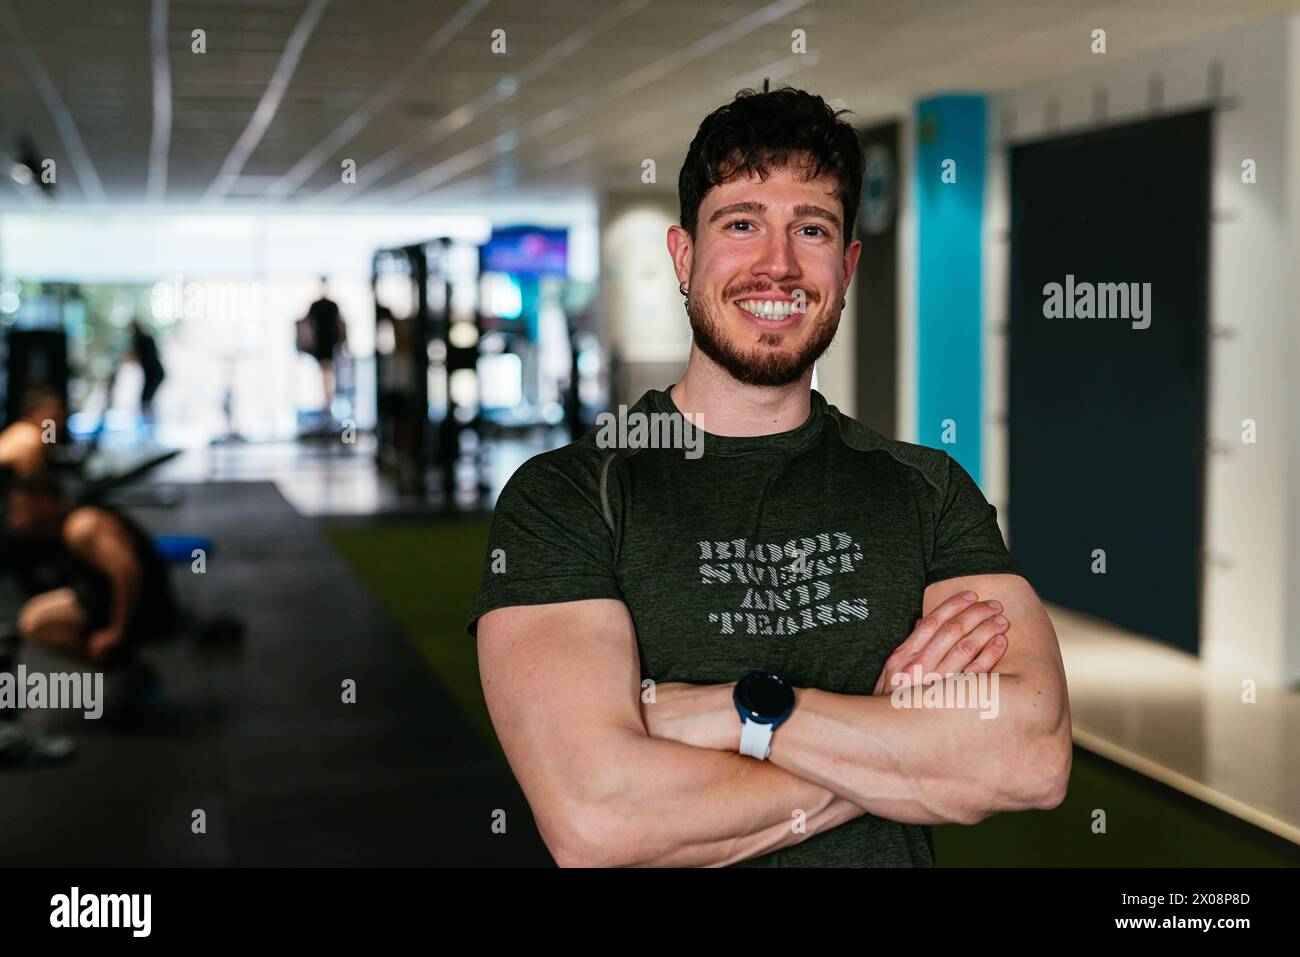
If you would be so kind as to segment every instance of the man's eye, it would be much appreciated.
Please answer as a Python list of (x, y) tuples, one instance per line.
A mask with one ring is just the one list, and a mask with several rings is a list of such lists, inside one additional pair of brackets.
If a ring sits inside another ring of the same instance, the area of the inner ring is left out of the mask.
[[(733, 230), (738, 226), (753, 227), (752, 221), (746, 220), (735, 220), (727, 224), (726, 229)], [(799, 228), (804, 231), (808, 229), (816, 230), (823, 236), (829, 237), (830, 233), (827, 229), (819, 225), (809, 224)], [(752, 229), (748, 228), (739, 231), (746, 232), (754, 231)]]

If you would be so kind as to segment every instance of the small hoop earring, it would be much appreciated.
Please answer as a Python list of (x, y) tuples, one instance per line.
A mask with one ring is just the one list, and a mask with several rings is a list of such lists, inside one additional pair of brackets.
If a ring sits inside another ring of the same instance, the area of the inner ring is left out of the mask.
[(689, 290), (685, 288), (685, 284), (684, 281), (679, 283), (679, 292), (683, 297), (687, 297), (689, 293)]

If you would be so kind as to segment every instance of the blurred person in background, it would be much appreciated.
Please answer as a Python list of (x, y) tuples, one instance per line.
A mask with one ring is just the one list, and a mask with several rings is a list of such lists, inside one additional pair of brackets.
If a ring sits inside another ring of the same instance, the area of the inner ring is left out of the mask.
[(331, 416), (335, 393), (334, 362), (337, 349), (346, 343), (346, 326), (338, 306), (328, 295), (328, 277), (322, 276), (320, 280), (320, 296), (308, 309), (306, 329), (311, 341), (304, 344), (300, 338), (300, 346), (315, 358), (321, 371), (324, 402), (322, 414), (325, 418)]
[(130, 326), (131, 338), (131, 347), (128, 357), (140, 366), (143, 376), (143, 382), (140, 403), (140, 414), (147, 426), (152, 426), (154, 421), (152, 401), (165, 376), (165, 372), (161, 362), (158, 347), (155, 340), (138, 320), (133, 319)]
[(74, 504), (53, 476), (46, 474), (14, 479), (8, 490), (4, 562), (12, 569), (25, 596), (16, 627), (22, 639), (72, 656), (109, 665), (130, 661), (138, 644), (162, 637), (178, 625), (178, 611), (167, 569), (149, 534), (124, 513), (111, 507)]
[(56, 391), (44, 386), (37, 386), (28, 390), (24, 398), (22, 417), (0, 432), (0, 473), (21, 477), (42, 473), (50, 467), (57, 439), (62, 436), (67, 413), (63, 400)]

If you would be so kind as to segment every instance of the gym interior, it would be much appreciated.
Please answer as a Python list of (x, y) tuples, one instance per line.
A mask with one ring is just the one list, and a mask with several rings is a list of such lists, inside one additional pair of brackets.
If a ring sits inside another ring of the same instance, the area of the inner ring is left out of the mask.
[[(0, 864), (15, 866), (553, 865), (489, 718), (466, 620), (476, 596), (496, 497), (521, 463), (586, 435), (603, 414), (677, 381), (692, 344), (665, 235), (679, 221), (678, 170), (700, 119), (746, 88), (785, 84), (820, 94), (858, 130), (866, 163), (856, 237), (864, 246), (831, 349), (816, 364), (814, 387), (843, 412), (898, 440), (946, 450), (980, 483), (1010, 548), (1050, 611), (1068, 676), (1075, 751), (1069, 793), (1060, 807), (935, 828), (939, 866), (1295, 866), (1300, 860), (1300, 340), (1295, 266), (1300, 252), (1300, 2), (1056, 0), (783, 0), (686, 5), (668, 0), (437, 0), (0, 0), (0, 397), (21, 496), (125, 515), (154, 557), (144, 576), (168, 586), (167, 627), (135, 656), (100, 660), (96, 716), (33, 692), (33, 676), (81, 673), (90, 667), (53, 643), (24, 638), (59, 610), (40, 583), (42, 547), (14, 533), (0, 561), (0, 796)], [(1124, 316), (1095, 309), (1123, 292)]]

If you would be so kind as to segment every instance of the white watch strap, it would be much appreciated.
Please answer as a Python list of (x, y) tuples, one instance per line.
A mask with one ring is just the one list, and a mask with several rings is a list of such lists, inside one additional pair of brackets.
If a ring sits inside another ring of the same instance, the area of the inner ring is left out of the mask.
[(770, 745), (773, 734), (773, 729), (771, 725), (754, 721), (746, 718), (742, 728), (740, 742), (739, 753), (760, 759), (765, 760), (770, 752)]

